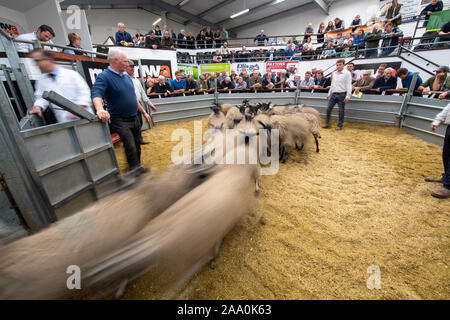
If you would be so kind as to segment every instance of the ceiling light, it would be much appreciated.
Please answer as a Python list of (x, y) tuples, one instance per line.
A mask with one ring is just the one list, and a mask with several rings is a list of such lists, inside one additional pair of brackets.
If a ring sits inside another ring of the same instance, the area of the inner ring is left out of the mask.
[(180, 7), (188, 3), (190, 0), (184, 0), (180, 3), (179, 3), (178, 7), (179, 5)]
[(155, 25), (163, 19), (161, 18), (157, 19), (156, 21), (154, 21), (152, 25), (154, 26)]
[(282, 2), (286, 0), (277, 0), (273, 2), (274, 5)]
[(250, 9), (246, 9), (242, 11), (232, 15), (229, 17), (232, 19), (239, 16), (244, 14), (250, 11), (248, 10)]

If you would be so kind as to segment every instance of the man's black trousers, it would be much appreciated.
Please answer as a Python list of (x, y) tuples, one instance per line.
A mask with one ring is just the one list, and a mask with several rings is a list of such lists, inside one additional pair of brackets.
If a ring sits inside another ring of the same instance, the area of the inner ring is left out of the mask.
[(139, 122), (138, 117), (140, 114), (139, 111), (137, 116), (126, 118), (112, 118), (110, 121), (110, 125), (111, 131), (118, 133), (120, 139), (123, 143), (127, 160), (129, 165), (130, 170), (140, 166), (141, 148), (141, 126)]

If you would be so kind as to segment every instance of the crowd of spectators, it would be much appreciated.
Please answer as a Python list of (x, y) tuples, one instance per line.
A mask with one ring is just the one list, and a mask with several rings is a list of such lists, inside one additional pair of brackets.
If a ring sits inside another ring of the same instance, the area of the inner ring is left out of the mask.
[[(301, 75), (297, 73), (295, 67), (291, 66), (289, 70), (284, 69), (277, 73), (268, 68), (263, 75), (256, 66), (251, 71), (243, 67), (239, 74), (233, 69), (229, 74), (225, 68), (219, 73), (211, 72), (200, 75), (198, 81), (194, 80), (192, 75), (185, 76), (182, 70), (175, 72), (176, 79), (171, 80), (167, 75), (162, 75), (156, 80), (149, 78), (146, 82), (146, 88), (148, 96), (158, 96), (165, 97), (187, 93), (195, 94), (214, 91), (217, 87), (218, 91), (261, 90), (272, 90), (276, 89), (289, 90), (300, 90), (326, 92), (331, 88), (332, 74), (328, 76), (321, 70), (313, 68)], [(353, 94), (357, 96), (362, 93), (391, 95), (396, 93), (400, 94), (407, 93), (412, 83), (414, 73), (405, 68), (400, 68), (396, 70), (386, 64), (381, 64), (375, 73), (370, 70), (356, 70), (354, 65), (351, 61), (345, 67), (351, 76)], [(417, 77), (413, 91), (414, 96), (430, 95), (430, 93), (437, 93), (440, 99), (446, 98), (450, 89), (449, 67), (441, 66), (435, 71), (435, 75), (423, 82), (420, 76)]]

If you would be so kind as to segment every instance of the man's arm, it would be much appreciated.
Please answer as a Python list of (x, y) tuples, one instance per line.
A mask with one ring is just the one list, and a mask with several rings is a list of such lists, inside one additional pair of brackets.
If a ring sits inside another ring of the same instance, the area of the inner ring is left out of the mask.
[(104, 80), (101, 74), (97, 76), (96, 80), (92, 88), (91, 95), (92, 101), (97, 114), (101, 121), (106, 122), (110, 119), (110, 115), (109, 112), (104, 109), (103, 102), (103, 98), (105, 94), (107, 86), (107, 83), (105, 79)]
[(375, 79), (372, 79), (369, 83), (368, 85), (360, 87), (361, 90), (365, 90), (372, 89), (374, 85), (375, 81)]
[(42, 86), (41, 85), (41, 81), (37, 80), (36, 83), (34, 97), (35, 97), (34, 106), (27, 112), (30, 114), (36, 114), (41, 117), (42, 115), (42, 111), (46, 109), (48, 107), (49, 103), (48, 101), (42, 98), (43, 90)]
[(150, 123), (151, 119), (149, 115), (143, 107), (138, 99), (137, 98), (138, 107), (138, 111), (143, 114), (146, 119), (147, 123)]

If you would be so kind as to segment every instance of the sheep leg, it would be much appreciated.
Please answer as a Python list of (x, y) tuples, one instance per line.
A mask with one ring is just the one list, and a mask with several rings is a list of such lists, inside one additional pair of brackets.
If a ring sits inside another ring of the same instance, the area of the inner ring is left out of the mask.
[(283, 159), (283, 155), (285, 151), (284, 145), (283, 145), (279, 148), (281, 149), (280, 152), (279, 156), (279, 160), (282, 160)]
[(284, 150), (283, 159), (280, 161), (283, 163), (285, 163), (290, 153), (290, 147), (286, 145), (285, 147), (284, 145)]
[(256, 178), (255, 179), (255, 197), (259, 196), (259, 182), (258, 180), (260, 179)]
[(316, 145), (316, 152), (319, 152), (319, 142), (317, 137), (315, 135), (314, 137)]
[(120, 284), (118, 289), (117, 290), (115, 294), (115, 298), (118, 299), (123, 296), (124, 293), (127, 285), (128, 283), (128, 279), (124, 279)]
[(209, 265), (211, 269), (214, 269), (216, 265), (216, 259), (218, 255), (224, 239), (223, 236), (221, 239), (216, 242), (214, 249), (213, 256), (210, 262), (210, 265)]
[(303, 142), (299, 148), (296, 143), (296, 148), (299, 152), (300, 151), (303, 149), (304, 145), (304, 144)]

